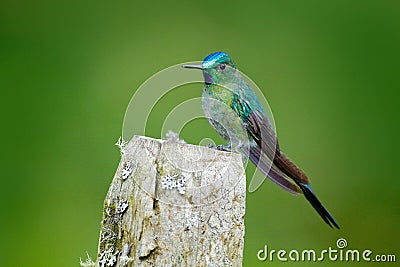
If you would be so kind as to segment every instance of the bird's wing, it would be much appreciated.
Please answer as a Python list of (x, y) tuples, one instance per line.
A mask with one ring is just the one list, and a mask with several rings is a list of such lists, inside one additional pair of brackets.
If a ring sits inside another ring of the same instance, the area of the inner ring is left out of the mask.
[(274, 166), (268, 158), (264, 155), (262, 155), (260, 147), (258, 146), (251, 146), (247, 154), (249, 158), (257, 168), (261, 170), (263, 174), (276, 184), (290, 193), (297, 195), (302, 192), (298, 186), (287, 179), (285, 175)]
[[(280, 151), (279, 145), (275, 133), (272, 128), (266, 116), (262, 112), (255, 110), (249, 117), (251, 122), (248, 129), (252, 134), (253, 137), (261, 148), (262, 152), (266, 154), (270, 159), (272, 158), (275, 166), (283, 173), (294, 180), (296, 183), (299, 182), (309, 184), (309, 180), (305, 173), (286, 157), (286, 155)], [(273, 144), (276, 144), (274, 150)]]
[(250, 137), (254, 140), (257, 145), (253, 145), (249, 147), (249, 151), (244, 151), (249, 157), (252, 162), (269, 178), (275, 183), (287, 191), (293, 194), (303, 193), (298, 186), (290, 181), (273, 163), (274, 159), (276, 153), (280, 153), (275, 133), (272, 128), (268, 119), (262, 112), (253, 111), (247, 103), (247, 102), (240, 98), (238, 98), (237, 105), (241, 105), (240, 110), (247, 110), (248, 112), (245, 120), (243, 120), (244, 126)]

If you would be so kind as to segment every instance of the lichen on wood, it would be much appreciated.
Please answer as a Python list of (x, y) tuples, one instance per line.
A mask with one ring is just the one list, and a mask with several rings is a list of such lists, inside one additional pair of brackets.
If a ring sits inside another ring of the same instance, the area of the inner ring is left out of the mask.
[(121, 160), (105, 200), (103, 212), (96, 265), (104, 267), (115, 266), (242, 266), (244, 237), (245, 193), (246, 188), (245, 174), (240, 155), (188, 144), (136, 136), (122, 148)]

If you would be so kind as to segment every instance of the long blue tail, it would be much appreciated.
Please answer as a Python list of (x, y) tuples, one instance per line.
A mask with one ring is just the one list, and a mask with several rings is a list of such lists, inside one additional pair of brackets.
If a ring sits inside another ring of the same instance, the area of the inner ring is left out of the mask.
[(318, 199), (313, 191), (310, 186), (310, 185), (302, 183), (297, 183), (303, 192), (303, 193), (306, 198), (318, 213), (325, 222), (331, 227), (332, 227), (332, 225), (338, 229), (340, 229), (339, 225), (337, 223), (333, 217), (322, 204)]

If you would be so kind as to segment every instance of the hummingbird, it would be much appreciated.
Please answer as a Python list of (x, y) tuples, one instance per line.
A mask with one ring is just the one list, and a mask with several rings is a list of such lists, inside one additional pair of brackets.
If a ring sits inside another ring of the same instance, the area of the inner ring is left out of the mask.
[(306, 174), (289, 159), (280, 149), (276, 134), (266, 112), (260, 103), (251, 87), (244, 80), (231, 57), (223, 52), (215, 52), (205, 57), (201, 65), (184, 65), (183, 68), (197, 69), (201, 70), (204, 78), (204, 84), (202, 92), (202, 108), (209, 122), (222, 138), (229, 142), (227, 146), (219, 145), (218, 149), (229, 151), (233, 148), (251, 161), (266, 176), (280, 187), (293, 194), (303, 194), (322, 219), (331, 227), (340, 228), (337, 222), (319, 200), (310, 185), (310, 181)]

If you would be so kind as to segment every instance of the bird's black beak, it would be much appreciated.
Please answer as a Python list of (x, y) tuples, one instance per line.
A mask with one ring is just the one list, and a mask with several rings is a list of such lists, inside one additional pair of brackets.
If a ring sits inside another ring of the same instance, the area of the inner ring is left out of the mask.
[[(214, 82), (213, 81), (212, 76), (208, 73), (204, 71), (203, 70), (203, 75), (205, 84), (210, 85)], [(184, 68), (195, 69), (197, 69), (204, 70), (202, 66), (200, 65), (183, 65)]]
[(203, 69), (201, 65), (184, 65), (181, 67), (193, 69), (198, 69), (202, 70)]

